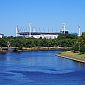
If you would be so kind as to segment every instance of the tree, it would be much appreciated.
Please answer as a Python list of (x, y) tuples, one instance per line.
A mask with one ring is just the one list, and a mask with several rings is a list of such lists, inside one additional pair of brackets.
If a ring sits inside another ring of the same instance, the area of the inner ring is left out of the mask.
[(5, 39), (0, 39), (0, 47), (6, 47), (7, 45), (7, 43)]
[(75, 42), (72, 48), (73, 52), (79, 52), (79, 43), (77, 42)]

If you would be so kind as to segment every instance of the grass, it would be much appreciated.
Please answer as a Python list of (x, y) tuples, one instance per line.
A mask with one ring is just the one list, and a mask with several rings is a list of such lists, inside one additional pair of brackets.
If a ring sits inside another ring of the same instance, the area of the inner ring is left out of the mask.
[(65, 55), (73, 57), (76, 57), (85, 58), (85, 54), (75, 53), (74, 53), (71, 51), (64, 51), (66, 52), (62, 52), (61, 55)]
[(60, 56), (64, 58), (66, 58), (79, 62), (85, 63), (85, 54), (75, 53), (74, 53), (71, 51), (65, 51), (58, 54), (58, 56)]

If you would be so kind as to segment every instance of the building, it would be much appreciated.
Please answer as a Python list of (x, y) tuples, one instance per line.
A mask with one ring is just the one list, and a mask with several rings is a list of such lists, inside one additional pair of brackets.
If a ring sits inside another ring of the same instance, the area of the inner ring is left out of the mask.
[(68, 31), (66, 31), (66, 27), (64, 23), (62, 28), (64, 29), (62, 31), (58, 33), (59, 32), (33, 32), (33, 29), (30, 23), (29, 25), (29, 32), (21, 32), (17, 24), (16, 31), (16, 37), (20, 37), (31, 38), (29, 37), (34, 38), (42, 38), (43, 39), (44, 38), (49, 39), (53, 39), (57, 38), (59, 34), (63, 33), (68, 34)]
[(67, 31), (60, 31), (60, 33), (65, 34), (69, 34), (69, 32)]
[(30, 32), (32, 33), (28, 32), (21, 32), (17, 33), (18, 37), (21, 37), (19, 36), (29, 38), (29, 37), (36, 38), (42, 38), (43, 39), (44, 38), (49, 39), (53, 39), (58, 37), (59, 33), (54, 33), (42, 32)]
[(3, 38), (4, 34), (1, 34), (0, 32), (0, 38)]

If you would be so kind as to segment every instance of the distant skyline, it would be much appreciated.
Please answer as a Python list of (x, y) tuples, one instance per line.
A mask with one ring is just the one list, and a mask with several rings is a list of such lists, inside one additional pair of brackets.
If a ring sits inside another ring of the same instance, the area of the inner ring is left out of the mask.
[(59, 32), (62, 26), (62, 23), (66, 23), (66, 30), (67, 30), (73, 33), (78, 33), (78, 25), (80, 25), (81, 31), (81, 32), (85, 31), (85, 10), (84, 12), (85, 8), (85, 0), (0, 0), (0, 33), (4, 33), (3, 34), (11, 36), (11, 35), (15, 36), (16, 34), (16, 27), (18, 23), (19, 27), (22, 27), (23, 31), (29, 30), (28, 25), (29, 27), (29, 23), (32, 23), (32, 26), (38, 29), (37, 30), (38, 32), (40, 27), (40, 31), (48, 31), (48, 29), (49, 27), (49, 31), (53, 32), (52, 31), (52, 28), (56, 33), (56, 31)]

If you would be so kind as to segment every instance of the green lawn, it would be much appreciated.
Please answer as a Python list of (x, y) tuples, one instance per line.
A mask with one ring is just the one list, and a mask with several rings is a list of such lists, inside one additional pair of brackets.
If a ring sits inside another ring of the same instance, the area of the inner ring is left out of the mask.
[(74, 53), (71, 51), (65, 51), (60, 53), (62, 54), (60, 55), (66, 55), (76, 57), (85, 57), (85, 54), (75, 53)]

